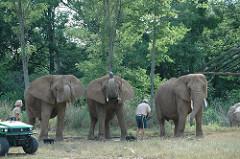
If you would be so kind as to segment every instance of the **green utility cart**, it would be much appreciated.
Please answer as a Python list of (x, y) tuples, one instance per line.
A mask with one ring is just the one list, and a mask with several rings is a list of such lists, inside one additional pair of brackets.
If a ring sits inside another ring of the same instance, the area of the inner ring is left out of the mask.
[(16, 121), (2, 121), (4, 122), (0, 122), (0, 156), (5, 156), (6, 152), (7, 154), (10, 147), (14, 147), (21, 146), (26, 153), (31, 154), (35, 153), (37, 151), (38, 147), (38, 143), (37, 139), (33, 136), (32, 135), (36, 133), (33, 130), (33, 126), (22, 122)]

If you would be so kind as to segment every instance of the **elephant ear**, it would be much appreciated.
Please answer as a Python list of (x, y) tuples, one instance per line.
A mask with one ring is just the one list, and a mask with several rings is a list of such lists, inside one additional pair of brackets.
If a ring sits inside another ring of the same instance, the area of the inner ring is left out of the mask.
[(121, 88), (122, 90), (119, 95), (123, 102), (127, 100), (132, 99), (134, 95), (134, 92), (130, 84), (125, 80), (117, 76), (113, 77), (117, 80), (117, 82), (121, 83), (120, 85), (123, 87)]
[(55, 104), (55, 98), (51, 90), (51, 84), (53, 81), (53, 77), (49, 75), (45, 76), (43, 76), (39, 78), (36, 79), (29, 84), (29, 88), (30, 92), (31, 95), (46, 102), (47, 103), (51, 104)]
[(206, 99), (208, 95), (207, 91), (208, 89), (207, 88), (208, 86), (206, 78), (203, 74), (199, 74), (200, 78), (203, 80), (204, 84), (204, 89), (205, 97)]
[(94, 80), (89, 83), (86, 89), (86, 98), (92, 99), (93, 100), (102, 104), (105, 104), (106, 103), (104, 95), (102, 91), (102, 89), (106, 81), (108, 80), (109, 76), (108, 74), (100, 78)]
[(80, 81), (80, 80), (75, 77), (76, 76), (70, 75), (65, 75), (66, 79), (70, 86), (71, 90), (71, 102), (73, 102), (80, 97), (85, 93), (85, 89), (83, 85)]
[(184, 76), (180, 77), (174, 82), (173, 87), (173, 91), (176, 96), (185, 101), (190, 102), (190, 93), (187, 87), (187, 84), (191, 81), (191, 77), (189, 76)]

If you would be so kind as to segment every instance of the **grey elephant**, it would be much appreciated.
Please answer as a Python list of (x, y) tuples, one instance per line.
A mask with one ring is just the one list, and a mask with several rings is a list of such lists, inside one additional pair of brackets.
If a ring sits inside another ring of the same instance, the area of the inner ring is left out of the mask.
[(191, 113), (190, 118), (190, 125), (193, 126), (193, 120), (195, 117), (196, 123), (196, 136), (203, 136), (202, 127), (203, 105), (206, 105), (207, 91), (207, 80), (203, 74), (191, 74), (176, 78), (172, 78), (160, 86), (157, 91), (155, 98), (155, 104), (157, 117), (160, 125), (160, 136), (165, 136), (165, 129), (164, 124), (165, 120), (173, 120), (175, 126), (174, 133), (175, 137), (180, 137), (184, 136), (184, 131), (185, 127), (186, 119), (189, 113)]
[(96, 79), (89, 83), (86, 89), (86, 99), (88, 104), (90, 117), (91, 121), (88, 139), (91, 140), (95, 139), (94, 135), (94, 131), (97, 120), (99, 123), (99, 129), (98, 140), (103, 140), (111, 138), (110, 129), (110, 122), (116, 115), (121, 129), (121, 140), (124, 140), (127, 133), (126, 125), (123, 112), (123, 102), (132, 98), (134, 94), (133, 90), (129, 83), (123, 79), (117, 76), (112, 76), (114, 74), (110, 73), (100, 78)]
[(230, 107), (228, 112), (228, 116), (230, 124), (230, 126), (235, 126), (240, 127), (240, 103), (236, 103), (235, 105)]
[(78, 98), (82, 96), (85, 92), (83, 84), (73, 75), (47, 75), (36, 79), (29, 84), (25, 90), (24, 95), (25, 102), (28, 119), (29, 124), (34, 125), (36, 118), (40, 120), (41, 131), (40, 133), (39, 140), (41, 140), (48, 137), (48, 127), (50, 118), (54, 118), (54, 117), (58, 116), (57, 121), (56, 137), (58, 141), (62, 141), (63, 139), (64, 120), (66, 107), (66, 103), (73, 102)]

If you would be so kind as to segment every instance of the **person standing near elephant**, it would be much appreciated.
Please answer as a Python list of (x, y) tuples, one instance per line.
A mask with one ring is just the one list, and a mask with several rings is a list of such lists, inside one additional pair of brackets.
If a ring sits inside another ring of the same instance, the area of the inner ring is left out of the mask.
[(15, 107), (12, 111), (12, 115), (11, 120), (14, 121), (19, 121), (20, 120), (21, 108), (23, 104), (22, 105), (22, 100), (17, 100), (15, 103)]
[(145, 129), (147, 128), (147, 123), (146, 116), (150, 114), (151, 113), (151, 109), (149, 105), (148, 104), (148, 99), (144, 99), (142, 103), (137, 106), (136, 113), (136, 120), (137, 124), (136, 137), (137, 137), (140, 130), (142, 129), (141, 136), (140, 140), (141, 139), (142, 140), (144, 136)]

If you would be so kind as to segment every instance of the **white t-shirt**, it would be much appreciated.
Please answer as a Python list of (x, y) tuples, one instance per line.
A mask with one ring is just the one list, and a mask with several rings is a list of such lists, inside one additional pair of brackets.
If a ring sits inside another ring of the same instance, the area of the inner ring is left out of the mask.
[(140, 114), (147, 115), (147, 112), (151, 112), (151, 110), (150, 106), (146, 103), (142, 103), (138, 105), (136, 111), (136, 115), (142, 115)]
[(12, 112), (12, 117), (15, 117), (15, 114), (18, 113), (20, 117), (21, 109), (20, 107), (15, 107)]

